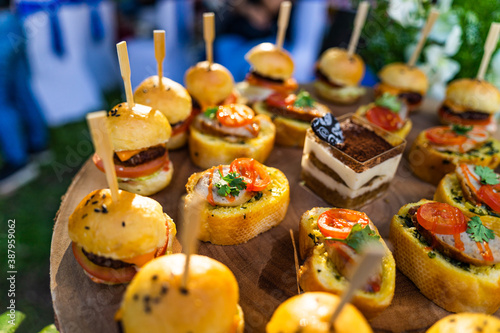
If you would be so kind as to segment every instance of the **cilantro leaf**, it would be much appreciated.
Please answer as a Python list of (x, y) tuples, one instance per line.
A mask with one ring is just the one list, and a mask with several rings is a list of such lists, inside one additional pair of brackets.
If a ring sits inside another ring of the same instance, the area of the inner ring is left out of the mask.
[(204, 112), (204, 115), (209, 118), (212, 119), (214, 119), (216, 115), (217, 110), (218, 112), (218, 107), (209, 107), (211, 108), (207, 108)]
[(474, 216), (468, 223), (468, 227), (466, 231), (471, 239), (476, 242), (488, 242), (496, 237), (493, 231), (482, 224), (482, 222), (478, 216)]
[(297, 95), (294, 103), (293, 106), (298, 107), (313, 107), (315, 103), (315, 101), (307, 91), (301, 90), (298, 95)]
[(491, 185), (496, 185), (500, 183), (499, 177), (500, 176), (493, 171), (493, 170), (488, 167), (484, 166), (475, 166), (474, 170), (477, 175), (481, 177), (481, 182), (482, 184)]
[(226, 176), (223, 176), (219, 169), (218, 171), (222, 180), (214, 185), (218, 188), (217, 193), (221, 196), (225, 197), (229, 195), (234, 196), (239, 195), (240, 191), (246, 189), (248, 185), (244, 181), (243, 177), (240, 177), (240, 174), (233, 172), (228, 173)]
[(343, 240), (330, 237), (326, 237), (325, 239), (330, 240), (334, 240), (342, 242), (353, 248), (357, 252), (359, 253), (363, 246), (372, 241), (377, 241), (381, 238), (368, 226), (363, 227), (361, 224), (357, 223), (352, 228), (347, 238)]
[(395, 113), (397, 113), (400, 111), (401, 107), (402, 106), (400, 101), (397, 96), (391, 94), (386, 92), (381, 96), (379, 98), (375, 100), (375, 105), (380, 106), (388, 109)]
[(467, 133), (473, 129), (473, 126), (469, 126), (463, 125), (456, 124), (452, 125), (452, 131), (459, 135), (467, 135)]

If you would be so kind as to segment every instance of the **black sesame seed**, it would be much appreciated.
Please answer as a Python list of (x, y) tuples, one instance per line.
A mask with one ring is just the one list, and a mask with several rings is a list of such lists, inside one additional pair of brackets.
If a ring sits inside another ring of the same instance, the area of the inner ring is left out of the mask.
[(87, 230), (89, 230), (91, 228), (88, 226), (83, 227)]
[(93, 199), (95, 196), (95, 194), (91, 196), (90, 199)]
[(86, 218), (88, 215), (89, 214), (84, 214), (82, 217), (82, 219)]
[(102, 196), (102, 199), (105, 199), (106, 197), (106, 195), (104, 193)]
[(119, 104), (118, 107), (121, 107), (122, 105), (123, 104)]
[(143, 300), (145, 303), (149, 303), (150, 301), (150, 296), (149, 295), (145, 295), (143, 298)]
[(107, 207), (104, 203), (102, 206), (102, 212), (104, 213), (108, 213)]
[(244, 213), (243, 218), (246, 219), (246, 214), (245, 215)]
[(126, 222), (122, 221), (122, 227), (125, 227), (125, 223)]
[(158, 279), (158, 274), (157, 276), (156, 274), (152, 276), (152, 280), (154, 281)]
[(181, 294), (186, 295), (188, 294), (188, 292), (187, 288), (183, 287), (181, 287), (180, 290)]
[(139, 295), (138, 294), (134, 294), (133, 299), (133, 300), (137, 301), (139, 299)]
[(98, 201), (93, 201), (92, 204), (94, 205), (98, 203)]
[(100, 210), (96, 208), (95, 210), (94, 208), (94, 212), (98, 213), (102, 212)]
[(90, 202), (90, 199), (86, 201), (85, 206), (89, 204), (88, 203)]
[(168, 287), (165, 285), (164, 284), (161, 288), (160, 293), (162, 295), (166, 294), (168, 291)]

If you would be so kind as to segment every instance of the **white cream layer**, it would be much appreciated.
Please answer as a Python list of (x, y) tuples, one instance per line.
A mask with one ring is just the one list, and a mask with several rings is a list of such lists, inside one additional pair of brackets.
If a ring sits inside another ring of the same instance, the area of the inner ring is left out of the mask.
[[(305, 164), (307, 169), (311, 163), (307, 163), (309, 160), (309, 154), (314, 153), (315, 156), (319, 161), (327, 166), (336, 173), (344, 182), (351, 191), (356, 191), (362, 188), (366, 193), (365, 188), (369, 190), (374, 189), (382, 183), (389, 181), (393, 178), (401, 158), (401, 153), (363, 172), (358, 173), (331, 155), (327, 148), (307, 136), (306, 137), (302, 162), (302, 167), (303, 169)], [(375, 181), (368, 187), (363, 186), (376, 176), (381, 177)], [(337, 184), (338, 183), (327, 176), (332, 181)], [(320, 170), (316, 168), (315, 172)], [(351, 197), (356, 197), (356, 195)]]

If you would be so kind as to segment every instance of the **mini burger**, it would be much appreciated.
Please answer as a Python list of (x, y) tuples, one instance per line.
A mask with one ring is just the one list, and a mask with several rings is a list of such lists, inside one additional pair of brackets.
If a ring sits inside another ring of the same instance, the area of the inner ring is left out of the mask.
[(376, 97), (380, 96), (386, 93), (398, 96), (400, 98), (405, 100), (408, 106), (410, 111), (416, 110), (421, 104), (428, 88), (428, 81), (425, 73), (415, 66), (409, 66), (403, 63), (392, 63), (382, 68), (378, 75), (381, 81), (375, 88), (375, 93)]
[(439, 118), (443, 124), (474, 125), (485, 126), (488, 131), (493, 132), (497, 129), (495, 115), (500, 109), (500, 93), (498, 89), (487, 81), (474, 79), (460, 79), (454, 81), (449, 84), (446, 92), (446, 96), (442, 106), (439, 110)]
[(85, 273), (93, 282), (108, 284), (118, 284), (130, 282), (139, 268), (154, 258), (171, 252), (173, 243), (176, 233), (176, 226), (170, 217), (164, 213), (161, 205), (155, 200), (125, 191), (119, 191), (118, 200), (113, 201), (109, 189), (94, 190), (82, 200), (69, 218), (68, 227), (69, 236), (72, 241), (72, 250), (77, 261), (82, 267)]
[(341, 333), (371, 333), (372, 331), (367, 321), (357, 309), (352, 304), (346, 304), (335, 321), (332, 330), (330, 326), (330, 319), (339, 303), (341, 297), (325, 292), (307, 292), (288, 299), (277, 308), (266, 327), (266, 333), (328, 333), (332, 332)]
[(251, 66), (250, 71), (247, 75), (245, 81), (238, 85), (238, 90), (243, 97), (249, 104), (264, 100), (275, 91), (287, 95), (294, 92), (299, 87), (296, 81), (292, 76), (294, 69), (294, 63), (290, 55), (286, 50), (277, 47), (271, 43), (263, 43), (254, 47), (245, 55), (245, 59), (249, 62)]
[(186, 258), (184, 254), (176, 254), (155, 259), (142, 268), (126, 290), (121, 306), (115, 318), (119, 322), (124, 333), (146, 332), (151, 333), (176, 332), (217, 333), (242, 333), (244, 328), (243, 312), (238, 304), (239, 294), (238, 284), (233, 274), (225, 265), (208, 257), (193, 254), (190, 258), (189, 271), (186, 287), (182, 286), (184, 267)]
[(183, 86), (176, 82), (162, 76), (162, 84), (160, 87), (158, 76), (152, 76), (143, 81), (136, 89), (134, 94), (134, 98), (136, 102), (150, 107), (155, 110), (158, 110), (164, 114), (168, 120), (172, 128), (172, 135), (167, 144), (167, 149), (176, 149), (185, 145), (187, 141), (187, 134), (189, 126), (194, 116), (192, 109), (192, 102), (191, 97)]
[(352, 104), (365, 94), (365, 89), (359, 86), (359, 84), (364, 75), (365, 67), (363, 60), (356, 54), (349, 56), (347, 50), (339, 48), (330, 48), (321, 55), (316, 67), (316, 73), (317, 79), (314, 84), (317, 93), (322, 97), (335, 103), (342, 104)]
[[(151, 195), (165, 188), (171, 182), (173, 171), (173, 164), (169, 159), (166, 145), (171, 135), (171, 127), (167, 119), (161, 112), (137, 103), (131, 110), (126, 103), (120, 103), (107, 113), (107, 123), (114, 150), (114, 161), (119, 188), (142, 195)], [(103, 162), (98, 155), (94, 154), (93, 160), (98, 169), (104, 172)]]
[(193, 113), (197, 114), (209, 107), (212, 107), (224, 104), (231, 104), (237, 102), (237, 93), (234, 88), (234, 80), (232, 74), (222, 65), (215, 63), (209, 64), (209, 61), (198, 62), (195, 66), (189, 68), (186, 72), (184, 81), (187, 90), (193, 99)]

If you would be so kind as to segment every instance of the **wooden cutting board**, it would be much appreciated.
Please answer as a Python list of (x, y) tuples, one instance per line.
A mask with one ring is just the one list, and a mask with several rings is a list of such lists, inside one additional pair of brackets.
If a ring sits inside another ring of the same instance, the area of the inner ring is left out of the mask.
[[(227, 265), (236, 276), (240, 289), (240, 302), (245, 315), (245, 332), (264, 332), (266, 324), (279, 304), (297, 293), (293, 251), (288, 229), (293, 229), (298, 240), (298, 224), (302, 214), (313, 207), (328, 206), (325, 202), (301, 184), (300, 171), (301, 149), (281, 147), (275, 147), (265, 165), (281, 169), (288, 178), (291, 189), (291, 200), (285, 220), (278, 226), (241, 245), (231, 246), (218, 246), (207, 243), (200, 244), (199, 253), (216, 259)], [(89, 160), (77, 174), (63, 199), (57, 215), (52, 238), (50, 265), (51, 289), (54, 310), (60, 331), (66, 333), (93, 332), (119, 332), (113, 318), (127, 286), (110, 286), (95, 284), (87, 278), (73, 256), (67, 231), (68, 218), (82, 198), (93, 190), (106, 187), (105, 177)], [(392, 303), (389, 308), (371, 322), (374, 332), (423, 332), (435, 322), (449, 313), (425, 298), (412, 283), (398, 271), (396, 279), (396, 292)], [(412, 175), (406, 158), (403, 158), (393, 181), (385, 196), (360, 209), (369, 216), (378, 228), (382, 236), (387, 240), (390, 220), (404, 204), (417, 201), (423, 198), (432, 199), (435, 187), (419, 180)], [(179, 200), (185, 192), (185, 183), (192, 173), (202, 171), (191, 163), (187, 148), (169, 153), (174, 165), (174, 175), (171, 185), (152, 197), (162, 204), (166, 213), (173, 218), (182, 232), (182, 227), (177, 221)], [(439, 124), (435, 109), (439, 103), (427, 101), (420, 112), (412, 114), (413, 128), (408, 138), (406, 154), (416, 136), (421, 130)], [(355, 111), (359, 105), (368, 103), (372, 98), (371, 90), (356, 106), (330, 106), (335, 116)], [(500, 316), (500, 310), (495, 315)]]

